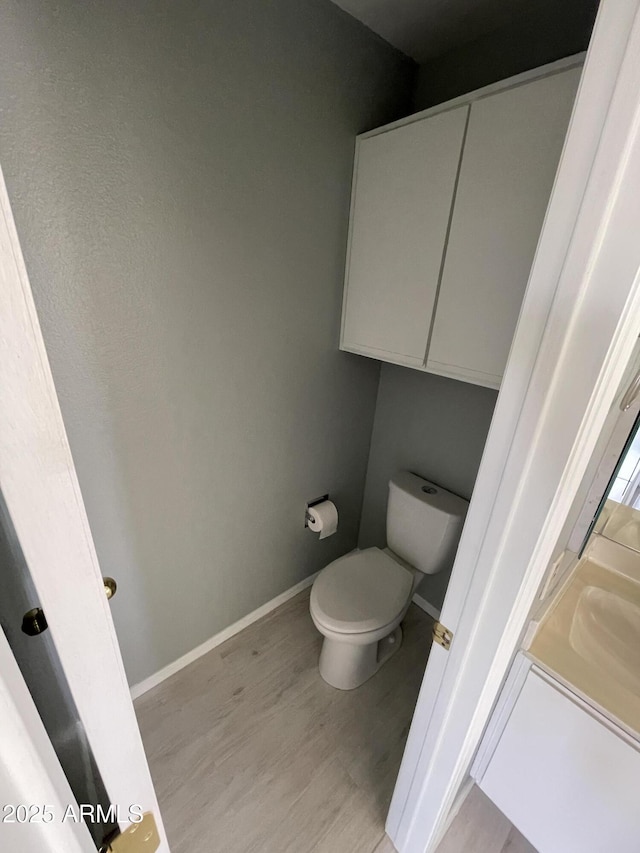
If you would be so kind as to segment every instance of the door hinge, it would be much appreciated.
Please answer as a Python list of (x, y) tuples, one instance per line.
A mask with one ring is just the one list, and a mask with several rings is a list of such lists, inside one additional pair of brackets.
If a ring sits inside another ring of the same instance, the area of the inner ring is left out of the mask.
[(447, 650), (450, 648), (453, 637), (453, 632), (448, 629), (441, 623), (438, 620), (433, 627), (433, 641), (437, 643)]
[(140, 823), (132, 823), (125, 830), (110, 838), (100, 849), (101, 853), (154, 853), (160, 845), (160, 839), (155, 820), (152, 812), (145, 812)]

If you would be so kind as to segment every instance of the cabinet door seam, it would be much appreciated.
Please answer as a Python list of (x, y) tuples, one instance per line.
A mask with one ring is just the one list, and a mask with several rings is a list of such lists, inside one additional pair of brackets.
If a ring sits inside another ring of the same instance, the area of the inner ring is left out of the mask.
[(471, 110), (471, 104), (468, 104), (465, 125), (463, 131), (459, 158), (454, 183), (453, 192), (446, 230), (443, 251), (439, 271), (432, 312), (430, 320), (425, 352), (422, 367), (426, 369), (429, 351), (438, 307), (438, 303), (441, 285), (443, 278), (446, 259), (456, 200), (468, 130)]

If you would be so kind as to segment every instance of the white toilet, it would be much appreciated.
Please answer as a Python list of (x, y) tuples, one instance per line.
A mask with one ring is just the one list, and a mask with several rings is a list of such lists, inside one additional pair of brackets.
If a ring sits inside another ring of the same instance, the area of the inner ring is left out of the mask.
[(348, 690), (358, 687), (371, 677), (400, 647), (402, 636), (400, 624), (405, 615), (417, 586), (424, 574), (434, 574), (452, 565), (468, 506), (467, 501), (409, 472), (400, 472), (390, 480), (386, 524), (388, 549), (371, 548), (353, 552), (332, 562), (321, 571), (313, 584), (310, 600), (310, 612), (315, 625), (324, 638), (319, 664), (320, 674), (327, 683), (339, 689)]

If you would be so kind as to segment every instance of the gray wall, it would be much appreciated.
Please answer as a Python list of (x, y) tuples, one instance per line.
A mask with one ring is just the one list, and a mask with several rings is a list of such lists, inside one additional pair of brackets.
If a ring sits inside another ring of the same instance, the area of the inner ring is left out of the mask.
[[(414, 66), (327, 0), (217, 0), (213, 2), (4, 0), (0, 6), (0, 155), (102, 570), (120, 582), (112, 608), (130, 681), (137, 682), (356, 545), (379, 367), (375, 362), (337, 351), (354, 134), (406, 113)], [(330, 491), (342, 513), (339, 534), (322, 542), (303, 528), (305, 500)]]
[(418, 72), (414, 101), (414, 110), (424, 109), (492, 83), (587, 49), (599, 2), (594, 0), (537, 0), (530, 7), (528, 13), (523, 15), (521, 9), (515, 9), (512, 22), (484, 36), (464, 44), (422, 65)]
[[(383, 365), (381, 373), (365, 490), (359, 540), (359, 547), (386, 546), (385, 526), (388, 481), (397, 470), (410, 470), (467, 499), (471, 496), (498, 392), (486, 388), (398, 366)], [(418, 591), (434, 606), (441, 607), (450, 573), (444, 572), (425, 579)]]

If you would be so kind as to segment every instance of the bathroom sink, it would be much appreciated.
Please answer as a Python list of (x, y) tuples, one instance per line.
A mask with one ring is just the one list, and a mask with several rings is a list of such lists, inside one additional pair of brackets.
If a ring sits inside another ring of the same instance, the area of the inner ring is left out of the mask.
[(569, 631), (569, 642), (576, 653), (633, 693), (640, 695), (640, 607), (607, 589), (589, 584), (579, 593)]
[(558, 677), (635, 738), (640, 739), (640, 554), (620, 544), (597, 536), (549, 605), (539, 624), (528, 650), (529, 655), (551, 674)]

